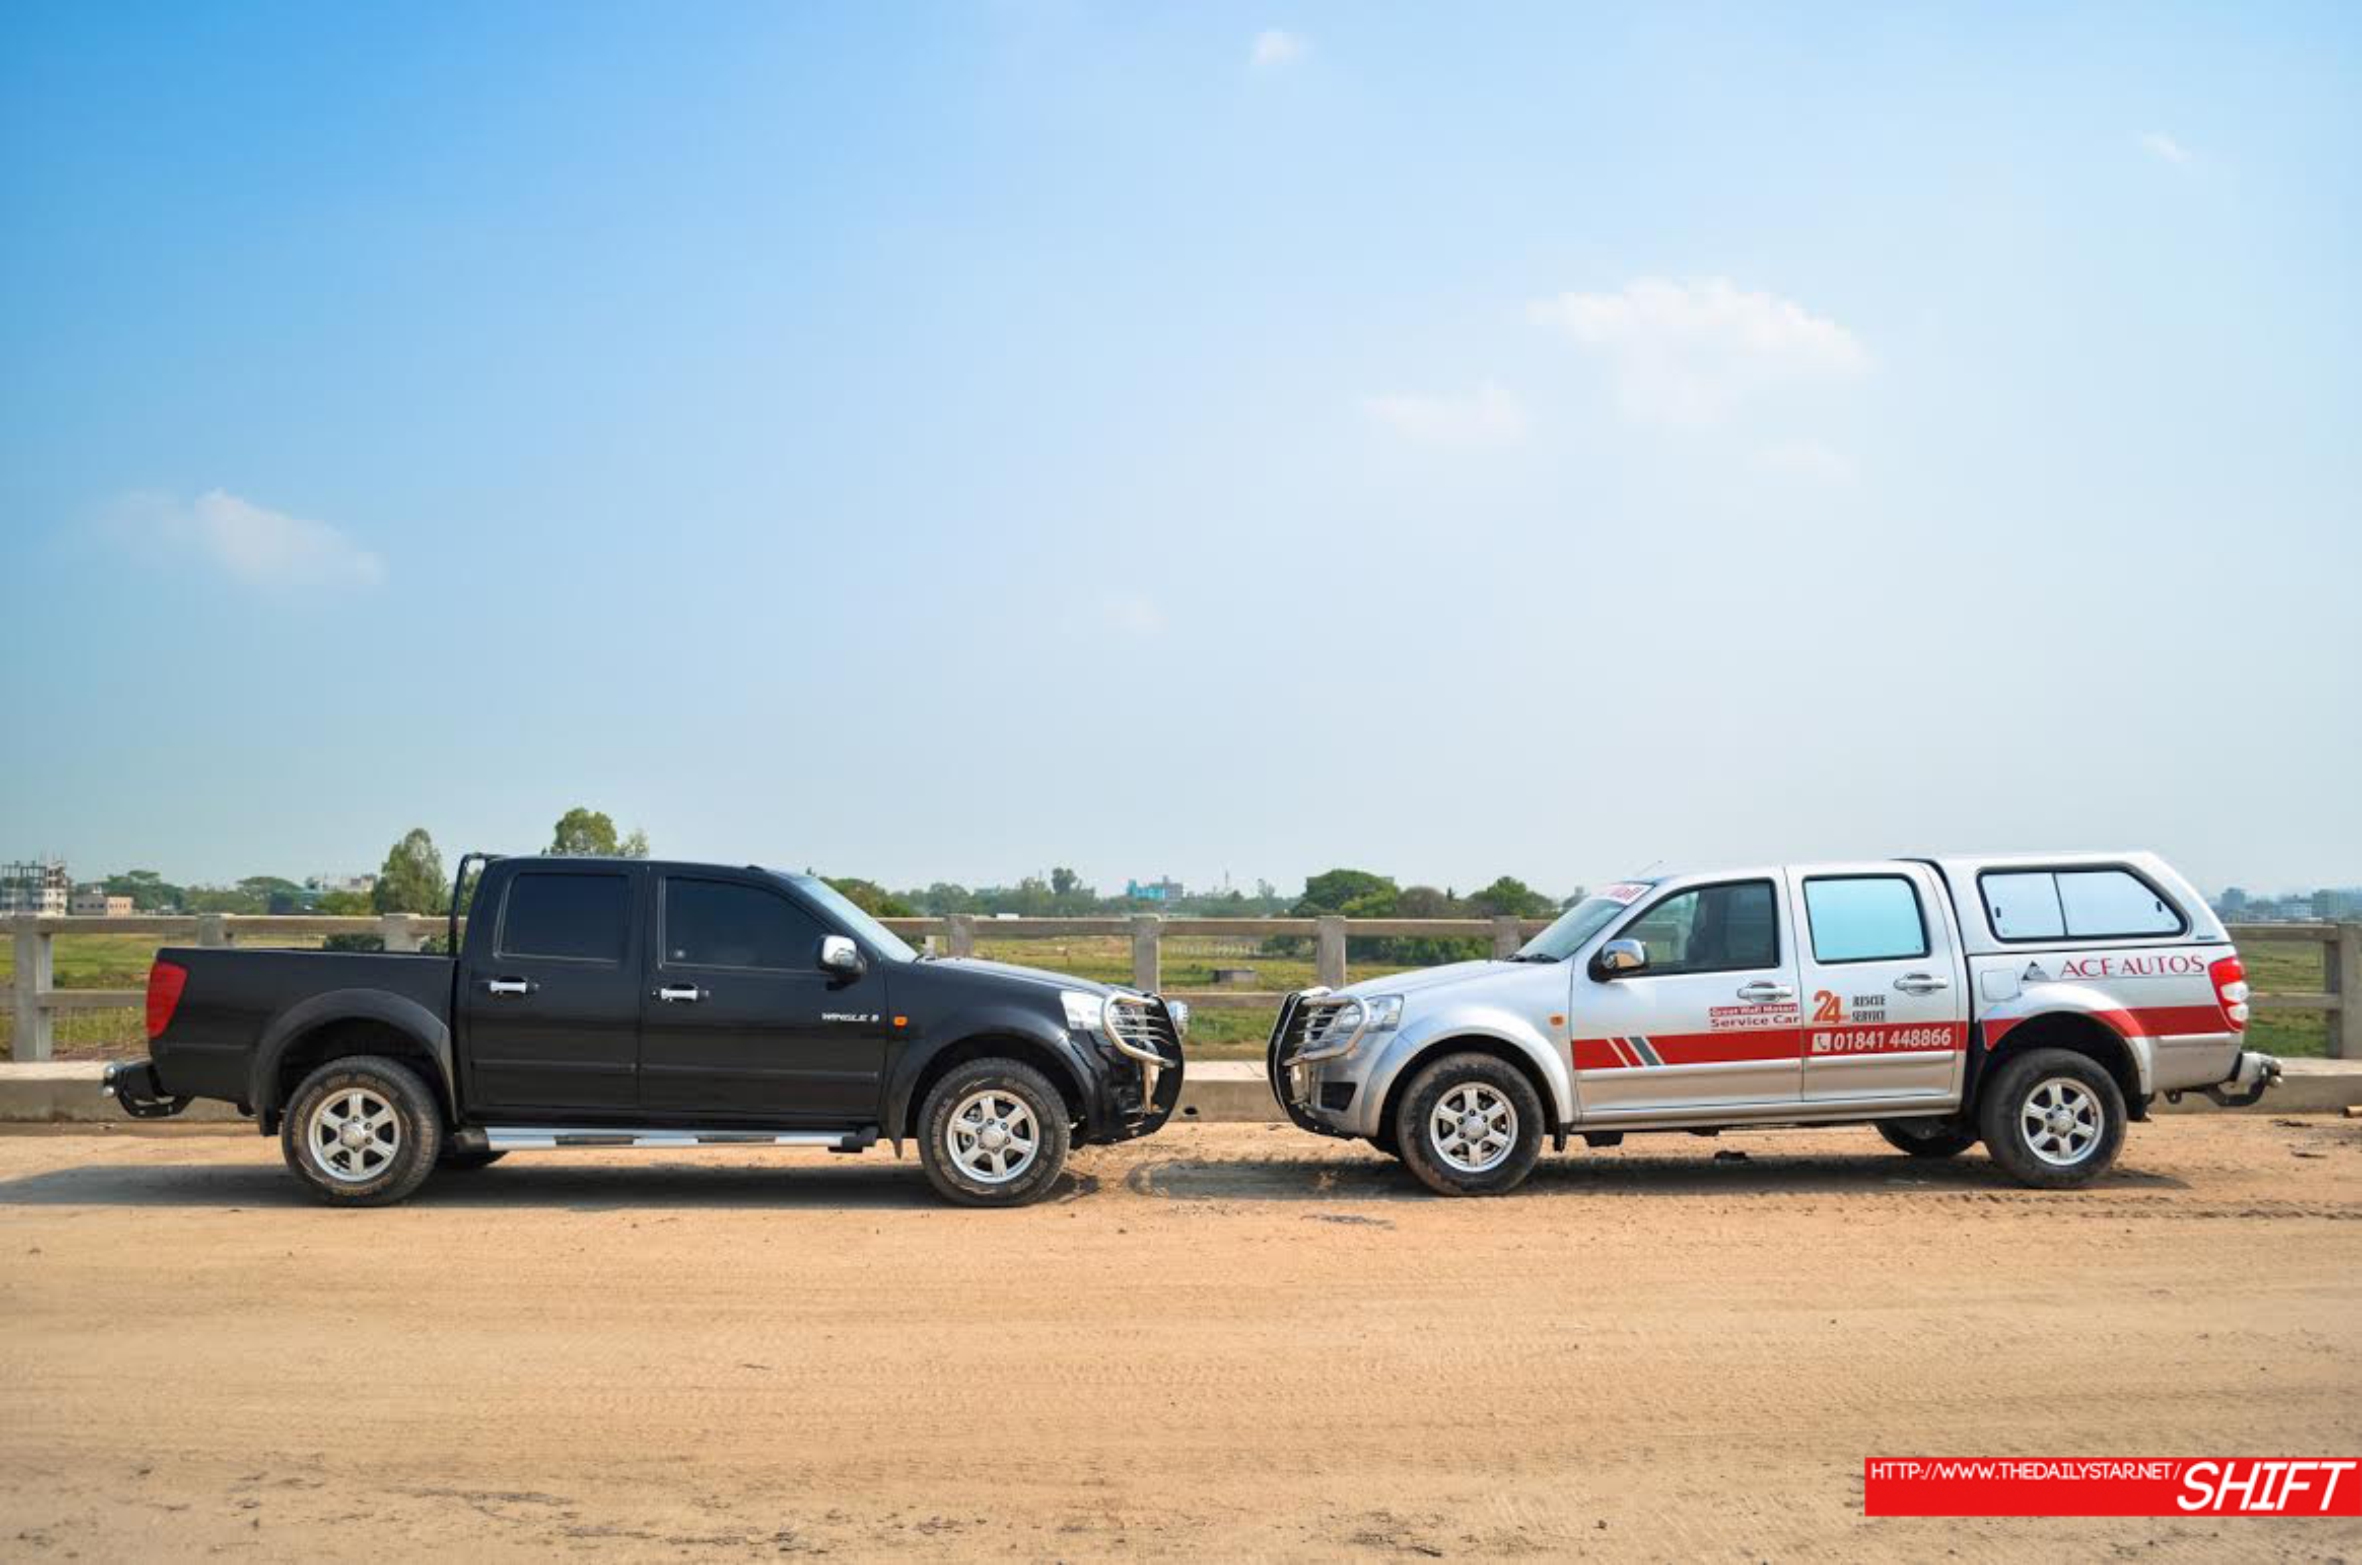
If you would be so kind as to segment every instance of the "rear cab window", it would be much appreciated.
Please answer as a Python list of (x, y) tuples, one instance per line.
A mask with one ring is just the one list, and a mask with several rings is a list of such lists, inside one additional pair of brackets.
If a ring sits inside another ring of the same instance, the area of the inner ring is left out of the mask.
[(622, 873), (527, 872), (519, 872), (507, 887), (495, 950), (503, 956), (613, 964), (622, 962), (629, 932), (630, 878)]
[(1988, 871), (1979, 876), (1980, 893), (1994, 936), (2004, 942), (2148, 938), (2186, 933), (2189, 923), (2169, 897), (2127, 867), (2097, 866), (2025, 871)]
[(1862, 875), (1806, 878), (1804, 890), (1814, 961), (1825, 964), (1925, 958), (1930, 949), (1926, 922), (1916, 887), (1904, 876)]

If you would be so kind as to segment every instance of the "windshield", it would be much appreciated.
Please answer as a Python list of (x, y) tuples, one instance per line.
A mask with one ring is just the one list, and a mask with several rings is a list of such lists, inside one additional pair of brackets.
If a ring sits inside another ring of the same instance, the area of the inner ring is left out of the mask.
[(1649, 882), (1628, 882), (1610, 886), (1580, 902), (1525, 945), (1516, 953), (1521, 960), (1565, 961), (1649, 890)]
[(919, 954), (914, 948), (823, 880), (810, 875), (786, 875), (781, 877), (814, 903), (836, 918), (853, 934), (888, 960), (907, 962), (915, 960)]

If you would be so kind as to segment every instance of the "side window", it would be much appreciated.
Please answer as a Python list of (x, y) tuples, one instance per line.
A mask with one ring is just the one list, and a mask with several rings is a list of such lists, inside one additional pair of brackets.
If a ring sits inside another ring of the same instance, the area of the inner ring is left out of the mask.
[(664, 882), (662, 920), (663, 960), (666, 965), (805, 971), (816, 971), (819, 940), (829, 931), (814, 917), (783, 896), (760, 887), (731, 882), (670, 878)]
[(2139, 878), (2124, 870), (2062, 871), (2056, 875), (2059, 901), (2063, 910), (2067, 933), (2073, 937), (2139, 936), (2180, 933), (2185, 926), (2181, 914)]
[(1667, 898), (1620, 932), (1623, 937), (1643, 940), (1650, 951), (1647, 974), (1659, 976), (1777, 966), (1779, 958), (1775, 899), (1770, 882), (1759, 881), (1695, 888)]
[(1898, 875), (1807, 879), (1805, 893), (1814, 958), (1823, 964), (1926, 957), (1930, 949), (1920, 901), (1911, 881)]
[(1994, 935), (2003, 940), (2024, 940), (2063, 937), (2066, 927), (2053, 874), (2046, 872), (1982, 875), (1981, 887)]
[(617, 963), (624, 955), (629, 919), (629, 878), (621, 874), (523, 872), (512, 879), (505, 897), (497, 949), (502, 955)]
[(2122, 868), (1987, 874), (1980, 879), (1995, 935), (2004, 940), (2125, 938), (2180, 934), (2187, 926), (2180, 912), (2139, 877)]

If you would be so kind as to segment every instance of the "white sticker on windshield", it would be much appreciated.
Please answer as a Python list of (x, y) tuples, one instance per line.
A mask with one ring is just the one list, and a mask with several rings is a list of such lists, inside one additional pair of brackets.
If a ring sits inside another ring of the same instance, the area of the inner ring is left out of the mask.
[(1650, 889), (1649, 883), (1629, 882), (1610, 885), (1602, 889), (1596, 894), (1619, 904), (1628, 906), (1637, 900)]

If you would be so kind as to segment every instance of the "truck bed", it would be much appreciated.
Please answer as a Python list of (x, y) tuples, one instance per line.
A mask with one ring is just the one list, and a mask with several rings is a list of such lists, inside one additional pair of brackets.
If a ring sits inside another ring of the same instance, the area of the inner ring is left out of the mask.
[(249, 1103), (254, 1056), (292, 1021), (300, 1024), (307, 1003), (350, 991), (370, 991), (411, 1001), (448, 1026), (455, 963), (444, 955), (201, 948), (166, 948), (157, 959), (184, 969), (188, 975), (169, 1030), (153, 1044), (156, 1080), (165, 1094)]

